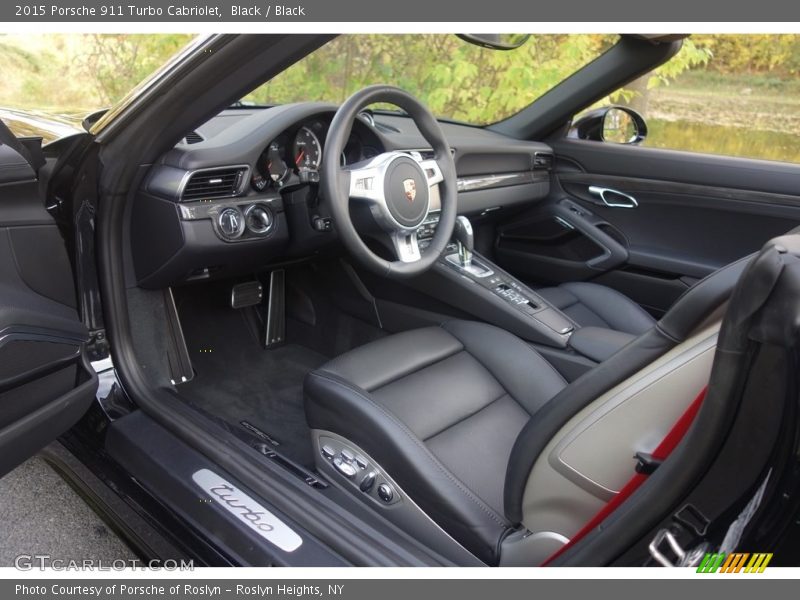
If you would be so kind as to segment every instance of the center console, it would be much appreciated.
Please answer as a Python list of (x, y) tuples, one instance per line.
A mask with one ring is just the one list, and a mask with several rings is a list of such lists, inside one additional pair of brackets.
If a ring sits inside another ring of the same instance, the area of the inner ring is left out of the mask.
[[(558, 348), (565, 348), (576, 326), (569, 318), (520, 281), (472, 249), (471, 227), (465, 217), (459, 217), (454, 238), (430, 273), (426, 275), (423, 284), (427, 289), (454, 306), (506, 329), (527, 340)], [(419, 229), (417, 234), (421, 251), (425, 252), (435, 231), (439, 217), (438, 213), (431, 213)]]

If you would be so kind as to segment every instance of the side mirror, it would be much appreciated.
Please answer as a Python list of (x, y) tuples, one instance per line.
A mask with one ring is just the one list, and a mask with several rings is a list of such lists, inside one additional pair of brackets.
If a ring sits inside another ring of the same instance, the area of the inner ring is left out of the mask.
[(639, 144), (647, 138), (647, 126), (643, 117), (633, 109), (621, 106), (608, 106), (590, 111), (572, 124), (568, 136), (572, 138), (623, 144)]
[(501, 50), (505, 51), (517, 49), (523, 45), (529, 40), (531, 34), (457, 34), (457, 37), (471, 44), (494, 50)]

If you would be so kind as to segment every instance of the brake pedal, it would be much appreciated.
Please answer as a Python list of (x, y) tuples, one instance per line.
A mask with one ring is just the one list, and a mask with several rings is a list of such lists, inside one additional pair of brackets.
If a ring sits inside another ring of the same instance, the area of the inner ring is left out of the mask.
[(258, 281), (251, 281), (234, 285), (231, 293), (230, 304), (233, 309), (239, 309), (260, 304), (263, 299), (263, 285)]

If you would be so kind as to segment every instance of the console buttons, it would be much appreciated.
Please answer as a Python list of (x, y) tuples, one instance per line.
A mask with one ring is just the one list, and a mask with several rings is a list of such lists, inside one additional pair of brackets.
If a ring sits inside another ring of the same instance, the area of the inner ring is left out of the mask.
[(360, 483), (359, 488), (362, 492), (369, 492), (374, 485), (376, 478), (376, 472), (372, 471), (366, 474), (365, 474)]
[(356, 468), (350, 463), (345, 461), (341, 458), (337, 456), (333, 460), (333, 464), (336, 469), (343, 475), (348, 478), (353, 478), (356, 473)]
[(324, 457), (329, 460), (333, 458), (335, 454), (335, 450), (331, 447), (328, 445), (323, 445), (321, 448), (321, 452)]
[(348, 462), (352, 462), (355, 458), (353, 452), (346, 448), (341, 450), (341, 454), (342, 458)]
[(301, 170), (299, 173), (300, 181), (303, 183), (319, 183), (320, 179), (320, 175), (318, 171), (306, 170)]
[(367, 460), (363, 457), (359, 455), (356, 455), (355, 460), (357, 466), (361, 469), (365, 469), (367, 466)]
[(383, 483), (378, 486), (377, 492), (379, 499), (385, 503), (390, 503), (394, 498), (394, 490), (388, 483)]
[(333, 223), (331, 218), (315, 217), (312, 222), (314, 229), (319, 232), (328, 232), (332, 231)]

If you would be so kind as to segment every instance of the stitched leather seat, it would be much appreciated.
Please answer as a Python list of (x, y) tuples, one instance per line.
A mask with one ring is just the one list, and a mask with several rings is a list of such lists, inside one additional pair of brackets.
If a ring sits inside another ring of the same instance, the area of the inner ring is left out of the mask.
[(434, 327), (397, 334), (357, 348), (312, 373), (306, 380), (306, 412), (311, 428), (333, 430), (371, 452), (421, 508), (448, 531), (458, 531), (458, 536), (485, 560), (493, 560), (500, 539), (509, 524), (503, 513), (503, 492), (507, 463), (517, 434), (539, 408), (566, 385), (564, 380), (541, 356), (516, 337), (498, 328), (477, 322), (455, 321)]
[(522, 500), (534, 462), (566, 423), (594, 400), (683, 341), (726, 301), (750, 257), (717, 271), (684, 294), (658, 323), (648, 329), (603, 363), (568, 385), (551, 365), (526, 343), (499, 328), (479, 323), (452, 320), (441, 325), (392, 335), (344, 354), (309, 375), (305, 383), (305, 406), (308, 423), (314, 431), (334, 433), (362, 448), (436, 524), (476, 556), (490, 565), (499, 563), (501, 541), (524, 520)]

